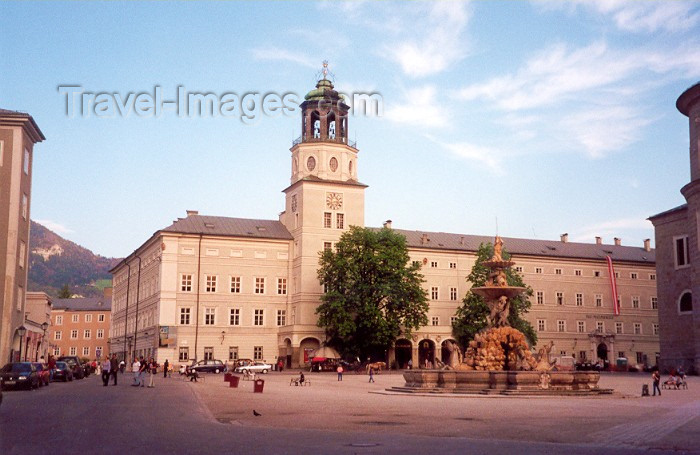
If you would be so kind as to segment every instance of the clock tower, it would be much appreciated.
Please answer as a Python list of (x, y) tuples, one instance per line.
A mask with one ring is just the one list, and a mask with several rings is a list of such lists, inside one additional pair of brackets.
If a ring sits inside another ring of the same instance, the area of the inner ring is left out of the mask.
[(358, 150), (355, 143), (348, 141), (348, 126), (349, 108), (343, 95), (337, 92), (328, 77), (327, 63), (324, 63), (322, 75), (315, 88), (306, 95), (301, 107), (301, 136), (295, 140), (291, 149), (291, 184), (284, 191), (286, 198), (285, 210), (279, 218), (294, 237), (290, 260), (291, 264), (289, 278), (290, 304), (287, 330), (280, 330), (280, 343), (289, 338), (295, 347), (306, 337), (314, 337), (324, 342), (323, 330), (317, 327), (315, 309), (320, 303), (320, 297), (323, 291), (317, 277), (319, 254), (324, 248), (333, 248), (342, 234), (352, 226), (364, 226), (364, 191), (367, 185), (358, 182)]

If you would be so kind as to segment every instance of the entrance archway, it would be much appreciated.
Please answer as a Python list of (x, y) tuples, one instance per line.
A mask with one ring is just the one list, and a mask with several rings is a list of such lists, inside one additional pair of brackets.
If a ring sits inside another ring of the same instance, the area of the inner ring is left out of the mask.
[(447, 365), (448, 364), (450, 360), (451, 352), (448, 348), (448, 343), (454, 343), (454, 340), (449, 339), (445, 339), (441, 344), (441, 353), (440, 360), (441, 360), (443, 364)]
[(412, 356), (412, 344), (410, 340), (404, 339), (398, 339), (395, 344), (395, 357), (397, 365), (399, 369), (404, 369), (408, 368), (408, 363)]
[(320, 346), (320, 342), (317, 338), (304, 338), (300, 343), (299, 362), (300, 365), (310, 365), (313, 354)]
[(289, 338), (285, 339), (285, 357), (284, 361), (286, 369), (287, 368), (291, 368), (293, 351), (292, 344), (291, 340)]
[(435, 350), (435, 344), (432, 340), (424, 339), (419, 342), (419, 358), (420, 368), (434, 368)]
[(597, 348), (597, 357), (603, 361), (607, 361), (608, 359), (608, 349), (606, 344), (604, 343), (600, 343)]

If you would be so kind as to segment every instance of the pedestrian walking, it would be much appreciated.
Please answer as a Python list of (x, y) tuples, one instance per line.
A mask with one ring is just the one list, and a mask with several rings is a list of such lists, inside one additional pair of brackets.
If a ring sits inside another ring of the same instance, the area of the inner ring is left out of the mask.
[(343, 369), (342, 365), (338, 365), (337, 370), (338, 377), (338, 381), (342, 381), (343, 379), (343, 373), (344, 369)]
[(50, 381), (53, 381), (54, 372), (56, 368), (56, 361), (53, 355), (49, 354), (48, 361), (48, 366), (50, 374)]
[(659, 387), (660, 379), (660, 374), (658, 370), (655, 370), (652, 375), (653, 385), (653, 396), (656, 396), (656, 392), (658, 391), (660, 397), (661, 391)]
[(122, 360), (119, 365), (120, 372), (123, 374), (125, 370), (126, 365), (124, 360)]
[(281, 373), (283, 370), (284, 366), (284, 362), (280, 359), (278, 361), (278, 369)]
[(111, 368), (111, 364), (110, 360), (108, 356), (105, 356), (104, 360), (103, 361), (100, 366), (101, 366), (101, 375), (103, 383), (103, 386), (108, 386)]
[(141, 387), (145, 387), (145, 376), (149, 366), (147, 360), (142, 356), (140, 356), (140, 361), (139, 380), (139, 384)]
[(154, 358), (151, 357), (149, 360), (148, 365), (149, 383), (148, 387), (151, 388), (155, 388), (154, 379), (157, 373), (157, 366), (158, 366)]
[(369, 383), (374, 383), (374, 368), (370, 367), (369, 370)]
[(138, 387), (139, 383), (139, 378), (141, 367), (141, 363), (140, 363), (138, 358), (134, 358), (134, 362), (132, 364), (133, 381), (132, 386), (134, 386)]
[(166, 359), (163, 366), (163, 377), (166, 378), (168, 374), (169, 368), (169, 361), (170, 360)]
[(119, 363), (116, 357), (116, 354), (113, 353), (111, 357), (110, 364), (110, 375), (112, 376), (113, 380), (113, 386), (117, 386), (117, 374), (119, 366)]

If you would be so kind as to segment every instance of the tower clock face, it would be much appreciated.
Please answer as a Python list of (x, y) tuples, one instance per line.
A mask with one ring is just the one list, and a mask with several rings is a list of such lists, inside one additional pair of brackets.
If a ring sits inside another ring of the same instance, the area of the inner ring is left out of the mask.
[(296, 212), (297, 210), (297, 198), (296, 194), (294, 195), (292, 195), (291, 204), (291, 208), (293, 212)]
[(333, 210), (337, 210), (342, 208), (343, 201), (343, 197), (341, 193), (331, 192), (333, 193), (327, 193), (326, 201), (327, 207)]

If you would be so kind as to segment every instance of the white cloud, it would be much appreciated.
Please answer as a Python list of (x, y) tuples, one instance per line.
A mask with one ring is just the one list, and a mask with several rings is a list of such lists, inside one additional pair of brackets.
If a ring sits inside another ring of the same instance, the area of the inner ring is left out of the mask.
[(497, 175), (503, 175), (502, 159), (503, 153), (495, 148), (482, 146), (465, 142), (451, 143), (446, 143), (439, 141), (432, 136), (428, 135), (426, 137), (447, 150), (452, 153), (455, 157), (478, 163), (485, 166)]
[[(465, 42), (462, 36), (470, 15), (467, 2), (457, 1), (441, 1), (427, 4), (423, 3), (416, 8), (411, 8), (411, 13), (399, 19), (402, 24), (399, 28), (401, 31), (394, 41), (383, 46), (382, 54), (388, 55), (390, 59), (398, 63), (404, 73), (412, 77), (422, 77), (440, 73), (466, 56)], [(391, 10), (395, 14), (406, 9), (404, 5)]]
[(610, 16), (619, 29), (632, 32), (655, 32), (661, 30), (668, 32), (680, 32), (690, 30), (700, 22), (700, 15), (697, 2), (683, 1), (662, 1), (616, 0), (574, 0), (567, 4), (561, 3), (554, 5), (565, 6), (573, 5), (591, 10), (605, 16)]
[(608, 244), (612, 243), (612, 239), (616, 237), (624, 239), (625, 232), (649, 232), (653, 233), (653, 226), (650, 221), (646, 220), (646, 216), (641, 216), (637, 217), (630, 217), (610, 220), (584, 226), (575, 230), (571, 235), (572, 241), (579, 242), (591, 242), (597, 236), (603, 237), (604, 243)]
[(320, 62), (314, 60), (306, 55), (279, 48), (274, 46), (269, 46), (265, 47), (261, 47), (253, 49), (251, 51), (253, 58), (257, 60), (272, 61), (287, 61), (310, 68), (318, 70), (320, 67)]
[(37, 218), (36, 222), (56, 233), (64, 235), (67, 234), (74, 233), (74, 231), (61, 224), (58, 223), (51, 220), (38, 220)]
[(412, 126), (436, 128), (450, 126), (449, 121), (450, 117), (448, 109), (440, 103), (440, 99), (437, 95), (437, 91), (435, 87), (431, 85), (427, 85), (422, 87), (408, 90), (404, 95), (406, 99), (402, 104), (388, 104), (386, 99), (384, 100), (386, 104), (385, 117), (389, 120), (395, 123)]

